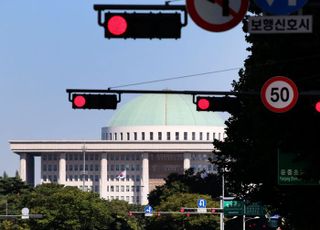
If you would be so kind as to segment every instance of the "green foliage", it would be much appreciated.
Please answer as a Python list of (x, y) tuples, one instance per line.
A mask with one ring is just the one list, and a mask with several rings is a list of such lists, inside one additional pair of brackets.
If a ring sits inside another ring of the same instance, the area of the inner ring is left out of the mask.
[(149, 203), (150, 205), (155, 206), (159, 205), (161, 201), (165, 201), (169, 197), (177, 193), (194, 193), (207, 194), (214, 198), (218, 197), (222, 194), (221, 191), (221, 178), (214, 174), (209, 174), (202, 178), (201, 173), (194, 174), (193, 169), (189, 169), (183, 175), (174, 173), (169, 175), (165, 180), (165, 184), (161, 186), (157, 186), (155, 190), (151, 191), (148, 197)]
[(4, 196), (9, 195), (18, 194), (22, 193), (31, 189), (31, 187), (23, 182), (22, 181), (20, 178), (16, 177), (0, 177), (0, 196)]
[[(191, 215), (188, 217), (184, 214), (176, 214), (172, 215), (164, 215), (152, 217), (148, 222), (146, 229), (158, 230), (173, 229), (178, 230), (183, 229), (202, 230), (218, 229), (218, 222), (219, 216), (210, 214), (206, 215)], [(197, 206), (197, 201), (200, 197), (207, 200), (207, 208), (212, 207), (219, 208), (219, 202), (213, 201), (211, 197), (207, 195), (196, 194), (182, 193), (176, 193), (166, 198), (158, 206), (154, 207), (155, 210), (164, 211), (174, 211), (179, 212), (181, 207), (196, 208)]]
[[(62, 229), (70, 230), (74, 229), (79, 230), (109, 229), (116, 230), (128, 229), (137, 230), (143, 229), (144, 221), (134, 218), (129, 218), (128, 215), (129, 210), (137, 209), (139, 207), (127, 203), (123, 201), (107, 201), (99, 198), (99, 194), (80, 191), (77, 187), (65, 187), (61, 185), (53, 184), (42, 184), (33, 189), (20, 189), (22, 184), (16, 183), (17, 187), (8, 191), (21, 191), (17, 194), (15, 192), (7, 193), (8, 195), (0, 197), (1, 211), (4, 210), (3, 204), (8, 203), (9, 209), (8, 214), (21, 214), (22, 207), (28, 207), (31, 214), (42, 214), (43, 218), (37, 219), (31, 218), (27, 220), (15, 219), (8, 219), (0, 222), (0, 229), (16, 229), (49, 230)], [(0, 185), (3, 186), (7, 185), (5, 182)], [(0, 186), (0, 191), (5, 189)]]
[[(296, 106), (289, 112), (282, 114), (278, 114), (268, 111), (262, 104), (259, 93), (263, 84), (270, 78), (274, 76), (287, 76), (297, 84), (299, 91), (309, 91), (320, 90), (319, 70), (320, 52), (320, 21), (319, 8), (306, 6), (303, 10), (304, 14), (313, 14), (314, 34), (305, 34), (261, 35), (247, 34), (246, 39), (250, 45), (248, 49), (251, 53), (245, 61), (245, 68), (239, 72), (240, 80), (233, 83), (234, 91), (244, 91), (257, 92), (256, 96), (241, 96), (243, 109), (239, 112), (234, 113), (232, 117), (227, 121), (227, 137), (225, 142), (215, 142), (221, 161), (221, 167), (225, 166), (229, 169), (225, 175), (227, 190), (253, 200), (263, 200), (266, 204), (271, 204), (280, 214), (286, 218), (289, 228), (300, 229), (320, 229), (317, 219), (317, 212), (310, 211), (315, 207), (319, 207), (320, 203), (318, 196), (320, 190), (319, 186), (278, 186), (277, 181), (277, 153), (278, 149), (300, 153), (301, 159), (311, 159), (313, 166), (306, 172), (308, 176), (320, 180), (320, 156), (318, 148), (320, 123), (319, 115), (314, 112), (307, 96), (301, 96)], [(310, 197), (313, 202), (307, 202), (305, 197)], [(259, 10), (251, 8), (252, 13)]]
[(44, 218), (40, 219), (33, 219), (29, 222), (32, 229), (109, 229), (108, 226), (110, 224), (111, 220), (108, 209), (104, 201), (99, 199), (98, 194), (83, 192), (76, 188), (72, 187), (64, 187), (60, 185), (52, 184), (45, 184), (35, 188), (35, 190), (24, 200), (25, 204), (24, 205), (29, 208), (32, 213), (40, 213), (44, 215)]

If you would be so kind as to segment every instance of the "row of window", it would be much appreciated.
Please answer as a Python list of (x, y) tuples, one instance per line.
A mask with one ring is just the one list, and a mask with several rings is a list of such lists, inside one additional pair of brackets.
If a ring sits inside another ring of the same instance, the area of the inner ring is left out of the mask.
[(83, 191), (91, 191), (99, 193), (99, 186), (97, 185), (93, 186), (89, 186), (85, 185), (86, 186), (81, 185), (77, 187), (79, 188), (79, 189)]
[[(86, 181), (92, 181), (99, 182), (100, 175), (74, 175), (70, 174), (66, 176), (66, 180), (69, 181), (83, 181), (83, 179)], [(141, 176), (139, 175), (126, 175), (126, 177), (122, 178), (120, 178), (116, 175), (108, 175), (107, 177), (107, 181), (133, 181), (140, 182), (141, 178)], [(44, 174), (42, 178), (44, 182), (45, 181), (56, 182), (57, 180), (57, 175), (48, 175)]]
[(107, 181), (135, 181), (139, 182), (141, 180), (141, 176), (139, 175), (126, 175), (126, 177), (120, 178), (116, 175), (108, 175), (107, 177)]
[[(109, 153), (107, 156), (107, 160), (118, 161), (137, 161), (141, 160), (141, 154), (131, 153), (133, 154), (119, 154)], [(156, 153), (158, 154), (149, 154), (150, 160), (181, 160), (184, 156), (181, 154)], [(208, 158), (209, 157), (213, 157), (213, 155), (203, 154), (192, 154), (192, 160), (207, 160)], [(68, 153), (66, 159), (67, 160), (83, 160), (83, 156), (81, 154), (73, 153)], [(57, 160), (57, 155), (53, 154), (49, 154), (47, 155), (45, 154), (42, 156), (43, 160)], [(89, 158), (86, 154), (86, 160), (100, 160), (100, 155), (98, 154), (90, 154)], [(95, 170), (99, 170), (99, 164), (94, 165), (96, 166), (90, 165), (90, 170), (93, 171), (94, 166)], [(91, 157), (95, 156), (95, 158)], [(72, 172), (72, 169), (68, 169), (71, 170)]]
[[(138, 164), (135, 165), (131, 164), (123, 165), (125, 164), (120, 165), (116, 164), (116, 165), (111, 164), (113, 165), (107, 165), (107, 170), (110, 171), (125, 171), (123, 170), (130, 171), (140, 171), (142, 167)], [(67, 165), (66, 166), (66, 171), (83, 171), (83, 164), (77, 165), (78, 164), (72, 165), (73, 164), (69, 164)], [(43, 163), (42, 169), (44, 172), (49, 171), (49, 172), (54, 171), (54, 172), (58, 170), (58, 168), (57, 164), (52, 164), (54, 165), (48, 164), (50, 165), (44, 164)], [(86, 163), (85, 167), (85, 171), (99, 171), (100, 169), (99, 165), (98, 164), (92, 165), (94, 164), (88, 165)]]
[(130, 154), (117, 154), (109, 153), (107, 156), (107, 160), (114, 160), (119, 161), (117, 160), (126, 161), (124, 160), (129, 161), (140, 161), (141, 159), (141, 154), (132, 153)]
[(67, 153), (66, 156), (66, 160), (78, 160), (83, 161), (84, 157), (86, 161), (90, 160), (91, 161), (96, 160), (96, 161), (100, 160), (100, 154), (94, 153)]
[(137, 186), (121, 185), (122, 186), (115, 185), (117, 186), (113, 185), (109, 185), (111, 186), (107, 186), (107, 192), (140, 192), (141, 188), (141, 186)]
[[(140, 140), (144, 141), (145, 140), (169, 140), (167, 141), (173, 140), (177, 141), (182, 140), (196, 140), (196, 136), (197, 136), (197, 140), (206, 140), (208, 141), (216, 139), (220, 140), (223, 138), (224, 134), (220, 133), (215, 134), (215, 132), (211, 134), (208, 132), (199, 132), (198, 134), (195, 132), (187, 133), (189, 132), (182, 132), (184, 133), (178, 132), (149, 132), (147, 138), (147, 133), (145, 132), (137, 133), (139, 132), (132, 132), (134, 133), (127, 132), (125, 133), (121, 132), (119, 133), (105, 133), (105, 139), (108, 140)], [(188, 138), (190, 134), (191, 138)], [(140, 135), (138, 138), (138, 134)]]
[(198, 161), (207, 161), (209, 158), (214, 159), (215, 155), (213, 154), (191, 154), (191, 160)]
[[(96, 153), (66, 153), (66, 160), (79, 160), (83, 161), (85, 155), (85, 159), (86, 161), (91, 160), (91, 161), (96, 160), (96, 161), (100, 160), (100, 155)], [(59, 154), (49, 153), (47, 154), (42, 154), (41, 156), (43, 161), (49, 161), (54, 160), (52, 161), (56, 161), (61, 157), (57, 155)]]
[(57, 175), (50, 175), (46, 176), (48, 175), (43, 175), (42, 180), (45, 182), (57, 182)]
[(109, 200), (123, 200), (128, 202), (129, 203), (140, 203), (140, 197), (138, 196), (131, 196), (131, 198), (129, 201), (129, 196), (107, 196), (106, 199)]
[(217, 166), (210, 164), (206, 165), (202, 165), (201, 164), (197, 165), (191, 165), (191, 168), (193, 168), (195, 172), (199, 172), (204, 170), (208, 172), (212, 172), (217, 170)]
[[(110, 169), (108, 164), (107, 170), (110, 171), (140, 171), (140, 165), (110, 165)], [(192, 165), (193, 168), (197, 171), (205, 170), (209, 171), (213, 171), (217, 168), (211, 164), (199, 164), (197, 165)], [(75, 171), (83, 171), (83, 165), (77, 166), (79, 165), (68, 165), (67, 170), (68, 172)], [(44, 164), (43, 167), (43, 172), (52, 172), (50, 171), (56, 172), (57, 170), (57, 165), (48, 165), (48, 166)], [(171, 166), (173, 167), (165, 166), (167, 167), (162, 167), (162, 171), (178, 171), (182, 169), (182, 167), (180, 166)], [(150, 167), (152, 171), (155, 171), (160, 169), (155, 165)], [(108, 174), (108, 181), (109, 179), (113, 180), (115, 176), (111, 175), (109, 176)], [(95, 167), (95, 171), (99, 171), (99, 167)], [(86, 167), (84, 171), (88, 171), (88, 167)], [(90, 167), (90, 171), (93, 171), (93, 167)], [(70, 176), (72, 176), (71, 173)], [(94, 165), (97, 166), (99, 165)], [(73, 175), (76, 176), (78, 175)], [(94, 175), (89, 175), (92, 176)], [(127, 177), (129, 176), (128, 174)]]

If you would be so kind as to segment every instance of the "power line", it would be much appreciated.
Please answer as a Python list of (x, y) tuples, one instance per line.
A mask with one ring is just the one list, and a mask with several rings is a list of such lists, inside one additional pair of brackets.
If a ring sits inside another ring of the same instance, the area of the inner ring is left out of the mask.
[[(120, 88), (130, 86), (142, 85), (168, 81), (181, 79), (194, 77), (212, 74), (214, 74), (232, 71), (236, 70), (240, 70), (242, 68), (246, 68), (244, 67), (233, 67), (231, 68), (223, 69), (219, 70), (215, 70), (201, 73), (192, 74), (175, 77), (168, 78), (158, 79), (147, 81), (138, 82), (121, 85), (110, 87), (108, 89)], [(314, 54), (312, 55), (304, 56), (287, 59), (273, 61), (268, 63), (258, 64), (254, 67), (258, 67), (261, 68), (266, 66), (270, 66), (280, 64), (293, 62), (310, 59), (316, 59), (320, 57), (320, 54)]]
[(212, 71), (200, 73), (194, 74), (186, 75), (175, 77), (159, 79), (152, 80), (133, 83), (128, 84), (109, 87), (109, 89), (120, 88), (124, 87), (131, 86), (141, 85), (154, 83), (168, 81), (180, 79), (187, 78), (212, 74), (227, 72), (237, 70), (238, 70), (242, 67), (233, 67), (235, 68), (231, 68), (225, 69)]

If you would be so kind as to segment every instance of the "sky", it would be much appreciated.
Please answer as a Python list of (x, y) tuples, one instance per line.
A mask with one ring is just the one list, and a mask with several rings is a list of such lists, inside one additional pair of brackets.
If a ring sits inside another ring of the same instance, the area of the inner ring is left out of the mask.
[[(69, 140), (100, 139), (101, 127), (106, 126), (115, 112), (111, 110), (73, 110), (65, 89), (102, 89), (136, 83), (241, 67), (248, 54), (241, 23), (231, 30), (217, 33), (207, 31), (199, 27), (189, 18), (187, 27), (182, 28), (181, 39), (153, 40), (114, 39), (110, 40), (104, 38), (104, 29), (97, 24), (97, 13), (93, 9), (93, 4), (164, 4), (164, 1), (115, 0), (111, 1), (95, 0), (57, 0), (53, 1), (35, 0), (22, 1), (14, 0), (0, 0), (0, 106), (0, 176), (5, 170), (9, 176), (14, 176), (19, 167), (19, 157), (10, 150), (9, 140)], [(162, 90), (227, 91), (232, 89), (231, 82), (238, 79), (238, 70), (229, 71), (149, 84), (130, 86), (114, 89), (147, 90)], [(120, 106), (137, 95), (123, 94)], [(178, 1), (173, 4), (184, 4), (184, 1)]]

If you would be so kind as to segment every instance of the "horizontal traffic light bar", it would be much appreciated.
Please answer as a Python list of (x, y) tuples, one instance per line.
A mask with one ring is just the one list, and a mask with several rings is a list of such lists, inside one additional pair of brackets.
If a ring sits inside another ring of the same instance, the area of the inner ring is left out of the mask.
[(240, 95), (236, 92), (224, 91), (184, 91), (162, 90), (115, 90), (109, 89), (105, 90), (91, 89), (67, 89), (66, 91), (69, 96), (69, 100), (72, 104), (72, 109), (116, 109), (118, 103), (121, 102), (121, 94), (172, 94), (178, 94), (193, 95), (193, 103), (197, 104), (196, 103), (195, 95), (221, 95), (225, 96), (232, 95)]
[[(94, 10), (98, 11), (98, 24), (105, 29), (105, 38), (111, 39), (112, 38), (125, 39), (129, 38), (138, 39), (151, 39), (155, 38), (162, 39), (166, 39), (170, 38), (177, 39), (181, 37), (181, 28), (187, 25), (187, 13), (185, 5), (174, 5), (167, 4), (163, 5), (94, 5)], [(181, 11), (184, 16), (184, 21), (181, 22)], [(102, 12), (106, 11), (103, 18)]]
[[(238, 92), (230, 91), (186, 91), (164, 90), (115, 90), (108, 88), (110, 89), (67, 89), (66, 91), (69, 96), (69, 101), (72, 102), (72, 107), (75, 109), (116, 109), (117, 104), (121, 102), (121, 94), (176, 94), (193, 95), (193, 103), (196, 104), (197, 111), (226, 111), (231, 113), (240, 109), (242, 96), (259, 96), (260, 92), (250, 91), (242, 91)], [(300, 103), (305, 107), (305, 105), (309, 104), (313, 106), (316, 112), (320, 113), (320, 91), (304, 91), (299, 94), (305, 97)], [(218, 96), (220, 97), (214, 97), (211, 95)]]

